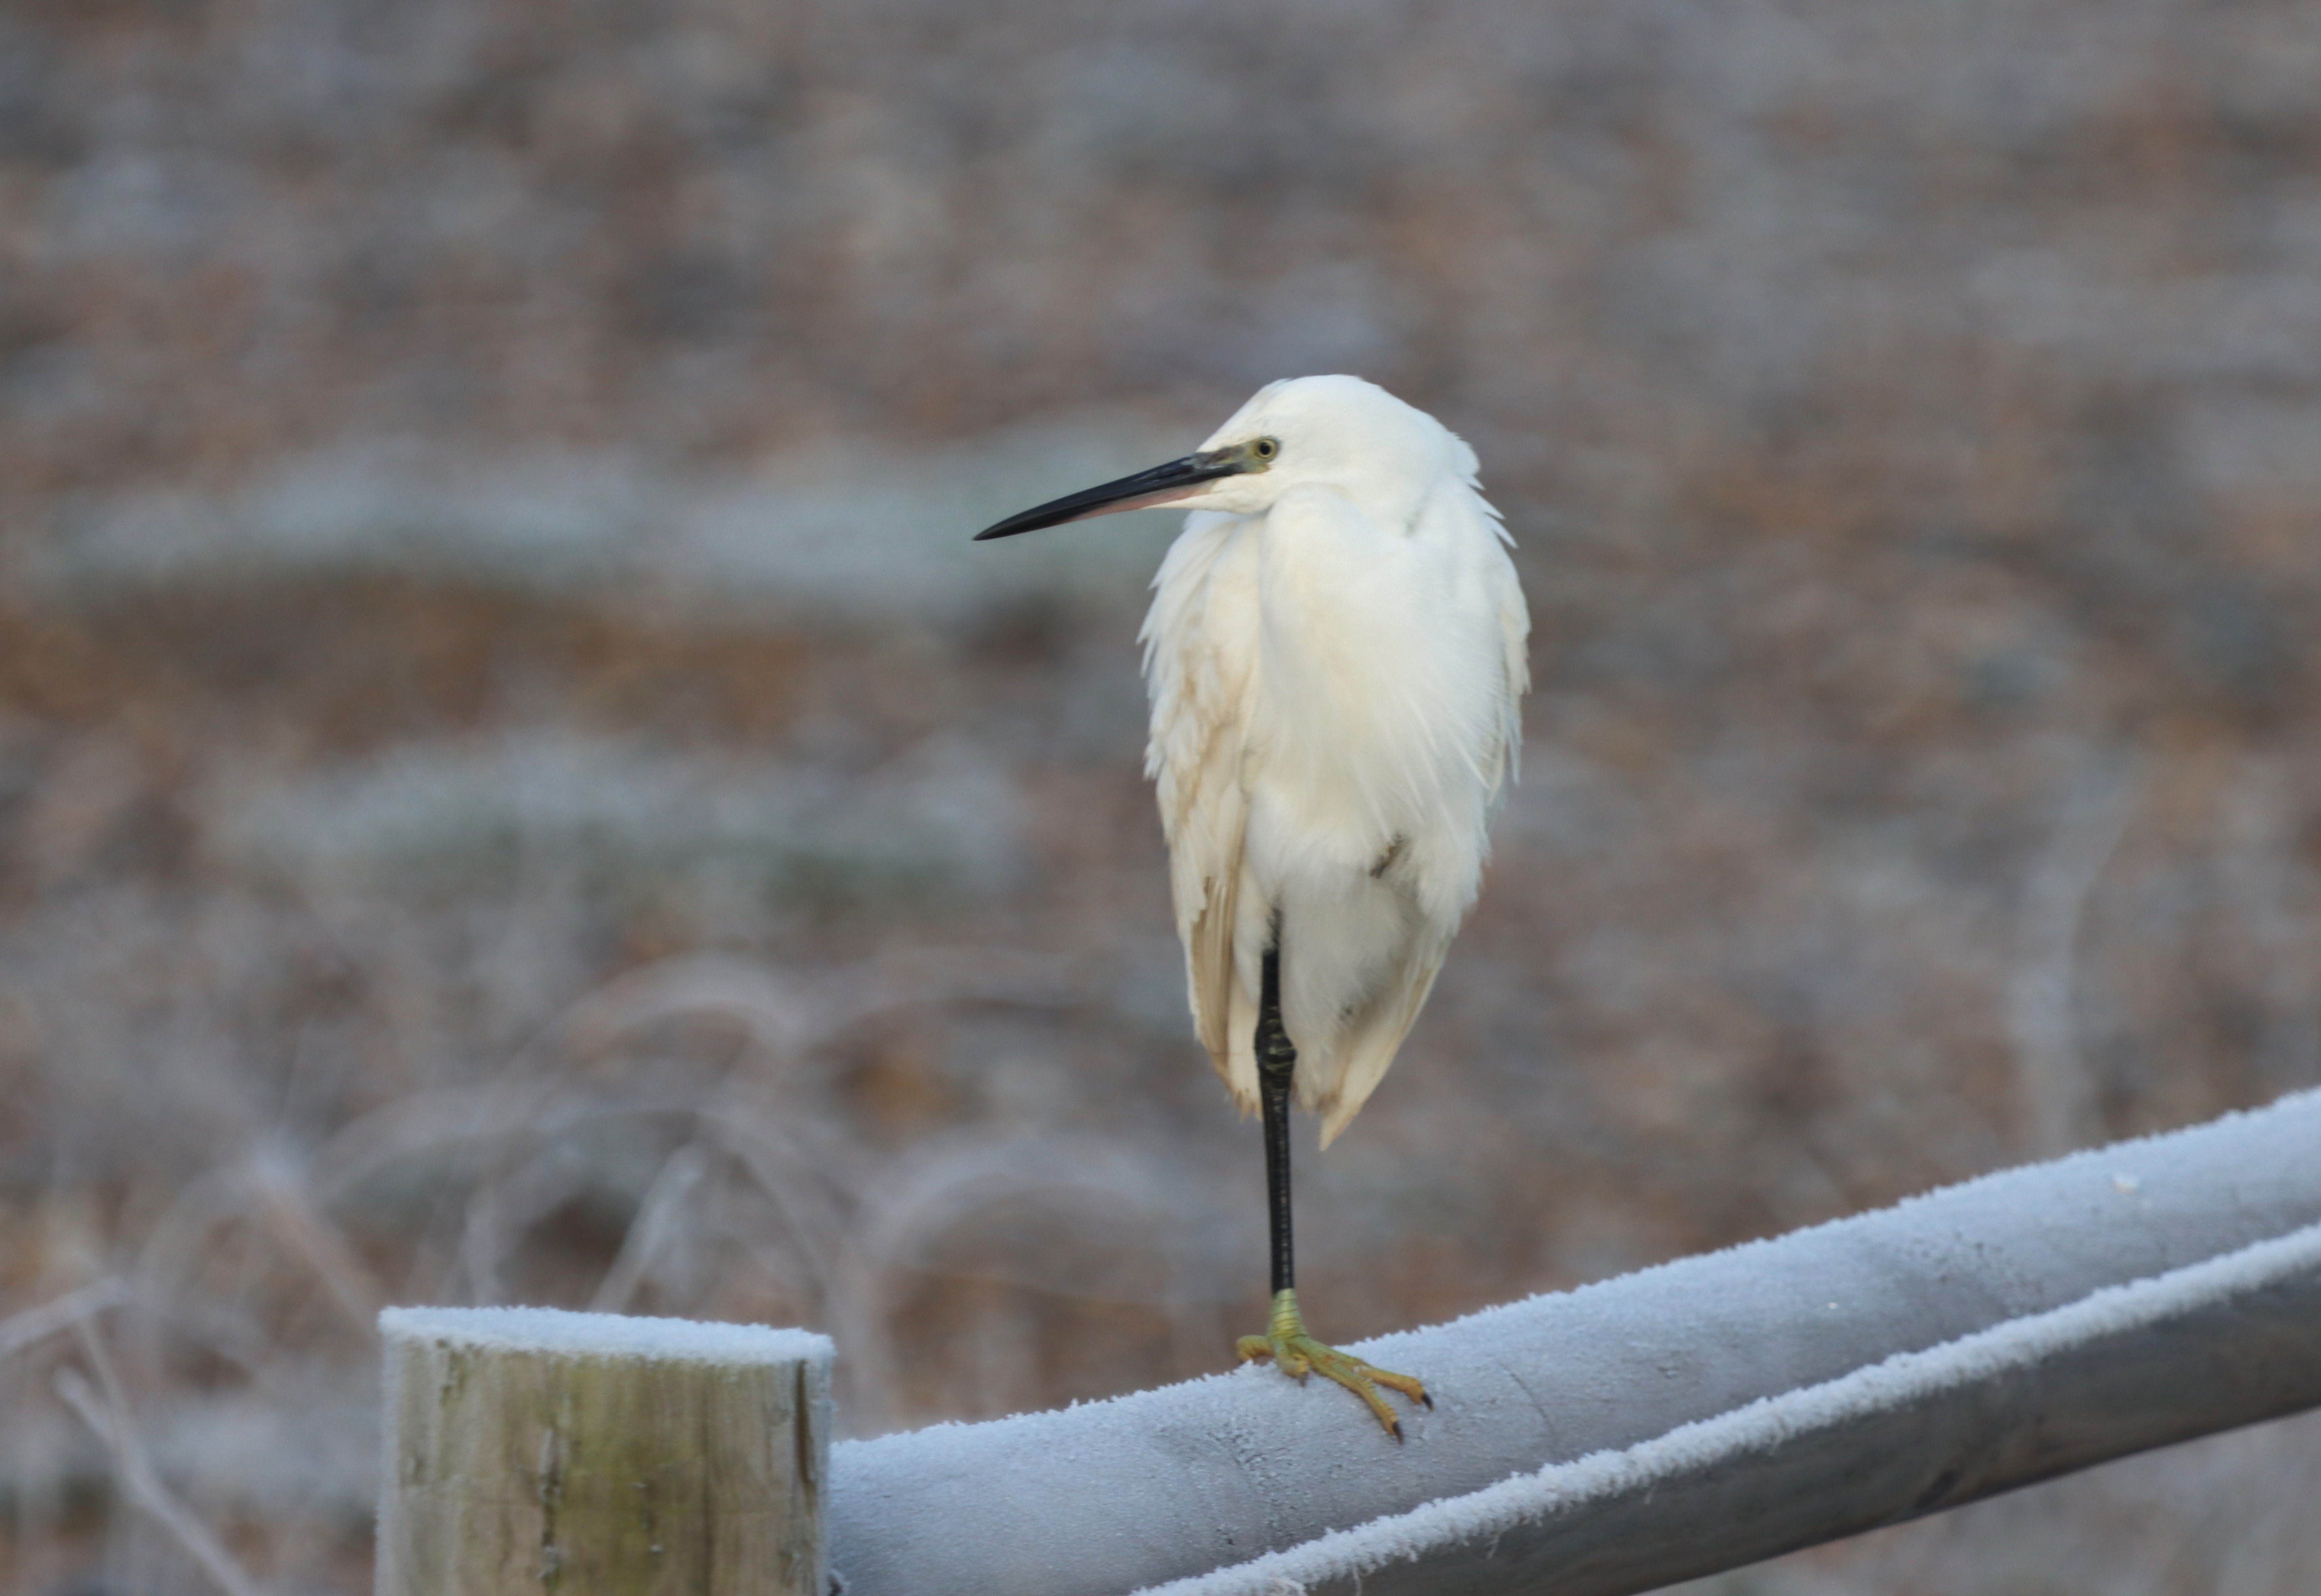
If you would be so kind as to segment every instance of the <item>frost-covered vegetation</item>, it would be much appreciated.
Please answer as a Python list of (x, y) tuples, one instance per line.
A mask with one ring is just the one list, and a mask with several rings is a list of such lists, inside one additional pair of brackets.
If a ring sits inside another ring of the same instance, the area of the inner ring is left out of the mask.
[[(976, 550), (964, 539), (993, 514), (1182, 449), (1266, 378), (1336, 367), (1381, 380), (1468, 434), (1515, 531), (1537, 623), (1528, 765), (1481, 904), (1402, 1064), (1345, 1141), (1303, 1169), (1306, 1292), (1321, 1333), (1347, 1338), (1829, 1216), (2060, 1146), (2185, 1122), (2321, 1079), (2321, 577), (2312, 538), (2321, 442), (2321, 14), (2298, 4), (1685, 5), (842, 5), (253, 3), (15, 7), (0, 26), (0, 1585), (30, 1592), (363, 1589), (379, 1302), (539, 1302), (813, 1325), (840, 1340), (842, 1405), (855, 1432), (1112, 1392), (1215, 1367), (1262, 1310), (1258, 1162), (1190, 1042), (1140, 748), (1133, 623), (1166, 522), (1105, 523)], [(1727, 1591), (2296, 1591), (2316, 1564), (2310, 1424), (2219, 1441), (1725, 1581)]]

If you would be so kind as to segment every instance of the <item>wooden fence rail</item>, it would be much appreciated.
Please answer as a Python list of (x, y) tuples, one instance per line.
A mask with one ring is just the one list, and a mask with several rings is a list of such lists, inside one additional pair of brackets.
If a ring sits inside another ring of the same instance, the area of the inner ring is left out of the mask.
[[(850, 1596), (1123, 1596), (1139, 1590), (1201, 1596), (1639, 1591), (1947, 1508), (2127, 1454), (2321, 1404), (2321, 1093), (2303, 1093), (2247, 1115), (1971, 1181), (1876, 1212), (1368, 1343), (1364, 1355), (1424, 1377), (1438, 1403), (1395, 1447), (1360, 1409), (1253, 1368), (1060, 1411), (841, 1444), (801, 1511), (824, 1506), (833, 1585)], [(429, 1584), (429, 1591), (554, 1590), (535, 1584)], [(519, 1447), (501, 1447), (514, 1480), (537, 1483)], [(426, 1408), (391, 1400), (398, 1434)], [(567, 1591), (724, 1588), (564, 1584)], [(410, 1483), (388, 1480), (387, 1524)]]

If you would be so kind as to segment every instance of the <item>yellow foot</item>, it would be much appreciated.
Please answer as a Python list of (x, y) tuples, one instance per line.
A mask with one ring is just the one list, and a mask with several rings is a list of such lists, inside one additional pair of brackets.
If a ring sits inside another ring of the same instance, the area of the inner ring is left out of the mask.
[(1240, 1338), (1236, 1349), (1242, 1362), (1270, 1361), (1284, 1373), (1304, 1383), (1309, 1374), (1318, 1373), (1359, 1395), (1388, 1432), (1399, 1441), (1403, 1438), (1400, 1422), (1377, 1387), (1385, 1386), (1431, 1410), (1434, 1405), (1419, 1379), (1383, 1370), (1318, 1342), (1306, 1333), (1292, 1290), (1275, 1294), (1268, 1333)]

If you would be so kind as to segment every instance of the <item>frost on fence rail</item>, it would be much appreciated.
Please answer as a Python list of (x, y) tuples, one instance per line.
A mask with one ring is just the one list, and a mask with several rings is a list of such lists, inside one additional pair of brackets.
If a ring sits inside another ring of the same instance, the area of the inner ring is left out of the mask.
[(1366, 1344), (1363, 1355), (1425, 1377), (1439, 1406), (1410, 1421), (1407, 1446), (1386, 1446), (1355, 1404), (1318, 1401), (1268, 1371), (1247, 1370), (1081, 1408), (841, 1446), (833, 1456), (831, 1546), (849, 1596), (1093, 1596), (1149, 1589), (1188, 1596), (1251, 1592), (1634, 1591), (1960, 1503), (2125, 1454), (2321, 1403), (2321, 1093), (2304, 1093), (2255, 1112), (1967, 1183), (1877, 1212)]
[[(1446, 1589), (1448, 1568), (1463, 1568), (1457, 1589), (1602, 1591), (1645, 1589), (1894, 1519), (1927, 1512), (2212, 1426), (2204, 1408), (2185, 1402), (2180, 1341), (2207, 1316), (2229, 1337), (2253, 1328), (2224, 1322), (2230, 1314), (2271, 1320), (2258, 1335), (2321, 1314), (2321, 1224), (2149, 1280), (2104, 1289), (2076, 1303), (1885, 1361), (1823, 1384), (1771, 1396), (1621, 1451), (1598, 1453), (1152, 1591), (1151, 1596), (1273, 1596), (1286, 1589), (1319, 1593), (1344, 1583), (1383, 1593)], [(2269, 1380), (2259, 1352), (2247, 1394), (2277, 1396), (2298, 1407), (2321, 1401), (2321, 1372), (2299, 1381)], [(2269, 1415), (2270, 1402), (2253, 1413), (2232, 1408), (2226, 1423)], [(1929, 1462), (1956, 1459), (1926, 1481)]]
[(832, 1343), (805, 1331), (525, 1309), (399, 1309), (380, 1315), (386, 1347), (386, 1433), (378, 1589), (381, 1596), (517, 1596), (517, 1592), (680, 1590), (705, 1596), (824, 1596), (827, 1580), (822, 1509), (827, 1470)]

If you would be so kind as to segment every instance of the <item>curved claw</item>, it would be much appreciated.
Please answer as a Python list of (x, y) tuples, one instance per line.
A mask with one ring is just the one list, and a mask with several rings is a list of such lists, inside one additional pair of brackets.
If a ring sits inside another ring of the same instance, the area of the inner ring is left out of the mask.
[(1242, 1362), (1270, 1362), (1303, 1384), (1310, 1374), (1318, 1373), (1360, 1397), (1386, 1430), (1398, 1442), (1404, 1438), (1399, 1420), (1379, 1390), (1381, 1384), (1431, 1410), (1434, 1405), (1422, 1383), (1415, 1377), (1382, 1369), (1318, 1342), (1305, 1331), (1291, 1292), (1277, 1298), (1272, 1323), (1267, 1334), (1241, 1337), (1235, 1347)]

